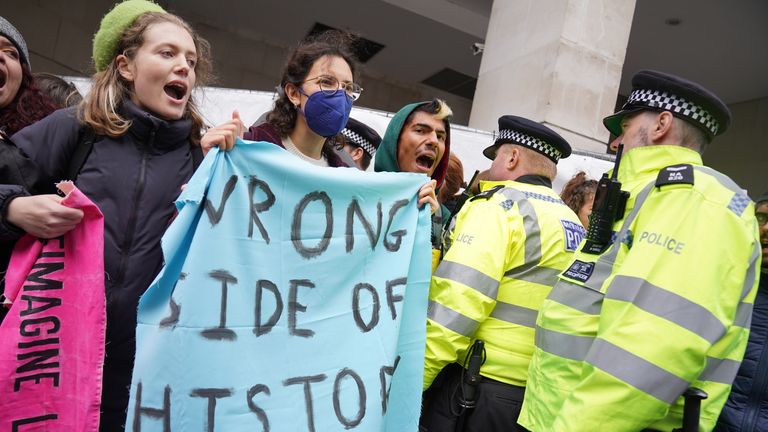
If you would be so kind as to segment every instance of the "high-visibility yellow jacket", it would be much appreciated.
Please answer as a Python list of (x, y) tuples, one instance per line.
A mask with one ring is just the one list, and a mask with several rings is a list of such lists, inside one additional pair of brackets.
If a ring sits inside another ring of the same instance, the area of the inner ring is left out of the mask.
[(666, 432), (681, 426), (683, 393), (689, 386), (701, 388), (710, 395), (702, 404), (700, 427), (705, 432), (711, 430), (727, 397), (744, 352), (756, 289), (760, 250), (753, 203), (734, 182), (722, 174), (703, 166), (698, 152), (675, 146), (650, 146), (630, 149), (621, 161), (618, 178), (631, 194), (624, 218), (614, 224), (615, 242), (599, 256), (577, 252), (574, 263), (565, 271), (542, 306), (537, 322), (536, 343), (520, 423), (530, 431), (641, 431), (644, 427)]
[(562, 270), (569, 264), (573, 254), (585, 232), (577, 217), (548, 186), (517, 181), (483, 183), (483, 192), (467, 203), (458, 215), (451, 246), (433, 276), (430, 289), (424, 383), (425, 390), (445, 365), (454, 362), (462, 363), (472, 340), (481, 338), (485, 343), (487, 359), (481, 370), (481, 375), (503, 382), (524, 387), (533, 346), (534, 328), (538, 309)]

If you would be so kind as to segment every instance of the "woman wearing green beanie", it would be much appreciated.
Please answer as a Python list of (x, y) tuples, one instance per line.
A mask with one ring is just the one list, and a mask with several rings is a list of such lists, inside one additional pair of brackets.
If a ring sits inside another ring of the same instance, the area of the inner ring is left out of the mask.
[[(203, 123), (191, 91), (206, 80), (210, 69), (210, 56), (207, 42), (199, 37), (186, 22), (149, 1), (130, 0), (119, 4), (105, 16), (94, 38), (93, 53), (96, 70), (90, 92), (79, 106), (61, 110), (14, 135), (12, 139), (51, 178), (72, 178), (80, 190), (98, 206), (104, 215), (104, 256), (107, 323), (100, 424), (100, 431), (122, 431), (125, 424), (135, 350), (136, 313), (139, 299), (162, 266), (163, 261), (160, 240), (175, 212), (174, 202), (201, 159), (200, 136)], [(95, 137), (83, 160), (72, 161), (73, 155), (84, 146), (81, 137), (89, 134)]]

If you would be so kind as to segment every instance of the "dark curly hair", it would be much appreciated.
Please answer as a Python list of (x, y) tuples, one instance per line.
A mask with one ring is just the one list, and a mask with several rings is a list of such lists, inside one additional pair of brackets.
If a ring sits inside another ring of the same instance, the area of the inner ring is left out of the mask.
[(13, 100), (5, 107), (0, 110), (0, 126), (8, 136), (12, 135), (23, 128), (40, 120), (54, 112), (57, 108), (52, 99), (38, 89), (30, 69), (25, 63), (22, 63), (22, 80), (18, 91)]
[[(290, 83), (297, 87), (302, 85), (311, 69), (317, 60), (324, 56), (333, 56), (340, 57), (346, 61), (352, 72), (353, 79), (357, 78), (358, 62), (352, 52), (352, 46), (359, 38), (354, 34), (337, 30), (329, 30), (301, 41), (289, 57), (282, 73), (279, 95), (266, 119), (284, 138), (293, 131), (297, 118), (298, 112), (284, 91), (286, 84)], [(341, 139), (338, 135), (327, 140), (323, 150), (324, 156), (333, 151), (330, 147), (335, 146), (340, 150), (343, 146)]]
[(594, 195), (597, 188), (597, 181), (592, 179), (587, 179), (585, 171), (580, 171), (565, 185), (560, 195), (565, 204), (574, 211), (574, 213), (579, 214), (579, 211), (584, 204), (591, 195)]

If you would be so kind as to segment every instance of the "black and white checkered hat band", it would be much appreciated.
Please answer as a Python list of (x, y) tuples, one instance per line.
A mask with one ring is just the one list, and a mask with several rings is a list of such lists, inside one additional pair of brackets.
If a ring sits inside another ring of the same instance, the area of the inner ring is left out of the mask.
[(719, 124), (712, 114), (701, 107), (683, 98), (664, 91), (654, 90), (637, 89), (632, 91), (627, 101), (626, 105), (641, 105), (672, 112), (678, 114), (698, 123), (715, 136), (719, 128)]
[(508, 140), (531, 148), (557, 162), (562, 155), (562, 152), (545, 141), (515, 130), (511, 130), (501, 129), (495, 141), (504, 140)]
[(350, 141), (355, 144), (363, 148), (363, 150), (371, 156), (374, 156), (376, 149), (373, 144), (355, 132), (349, 129), (344, 128), (341, 133)]

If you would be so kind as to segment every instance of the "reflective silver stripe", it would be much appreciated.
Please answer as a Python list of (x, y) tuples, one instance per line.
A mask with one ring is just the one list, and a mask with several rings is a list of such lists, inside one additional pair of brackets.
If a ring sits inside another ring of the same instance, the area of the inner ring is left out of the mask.
[(523, 271), (536, 265), (540, 262), (542, 257), (541, 248), (541, 233), (536, 212), (533, 206), (528, 200), (524, 192), (513, 188), (505, 188), (500, 191), (505, 197), (517, 203), (519, 212), (523, 218), (523, 222), (526, 238), (524, 246), (525, 250), (525, 264), (515, 269), (508, 271), (507, 274)]
[(669, 404), (674, 403), (686, 389), (689, 386), (689, 382), (657, 366), (650, 362), (607, 341), (597, 338), (594, 342), (587, 356), (586, 361), (605, 372), (626, 383), (656, 398)]
[(594, 290), (560, 280), (553, 288), (548, 297), (548, 299), (590, 315), (600, 315), (603, 298), (603, 294)]
[(492, 317), (503, 321), (528, 327), (535, 328), (536, 320), (538, 314), (537, 310), (527, 308), (499, 301), (490, 315)]
[(705, 367), (698, 379), (702, 381), (708, 381), (731, 385), (736, 376), (740, 366), (741, 362), (739, 361), (728, 359), (720, 359), (712, 357), (707, 357), (707, 362)]
[(693, 167), (696, 171), (700, 171), (705, 173), (713, 177), (724, 187), (728, 189), (736, 194), (744, 194), (743, 190), (733, 180), (721, 173), (711, 168), (701, 165), (697, 165)]
[(536, 213), (532, 204), (526, 199), (518, 202), (519, 210), (523, 218), (524, 229), (526, 234), (525, 247), (525, 257), (526, 263), (538, 264), (541, 260), (542, 256), (541, 247), (541, 233)]
[(734, 325), (742, 328), (749, 329), (751, 324), (752, 314), (753, 308), (753, 304), (744, 302), (741, 302), (737, 308), (736, 315), (734, 321)]
[(622, 240), (628, 233), (630, 227), (655, 184), (654, 180), (639, 192), (632, 209), (630, 213), (625, 219), (620, 230), (616, 233), (616, 237), (614, 242), (607, 252), (600, 256), (596, 262), (592, 275), (585, 283), (585, 285), (595, 290), (599, 291), (604, 283), (610, 275), (615, 261), (619, 251)]
[(760, 256), (760, 245), (758, 241), (754, 242), (753, 250), (745, 278), (744, 285), (742, 291), (741, 300), (744, 300), (754, 286), (756, 280), (757, 274), (757, 270), (758, 260)]
[(490, 298), (496, 299), (500, 282), (472, 267), (460, 263), (444, 260), (438, 266), (434, 274), (436, 276), (463, 284)]
[[(711, 168), (704, 166), (694, 166), (695, 170), (703, 172), (715, 178), (720, 184), (720, 185), (734, 193), (734, 196), (729, 204), (729, 208), (733, 210), (732, 205), (735, 200), (747, 205), (751, 202), (739, 185), (723, 174)], [(760, 248), (757, 242), (754, 245), (742, 292), (741, 300), (744, 300), (751, 290), (754, 285), (757, 272), (757, 262), (760, 255)], [(735, 213), (739, 214), (734, 210)]]
[(444, 327), (464, 336), (471, 337), (479, 324), (478, 322), (434, 301), (429, 301), (428, 312), (428, 318)]
[(524, 255), (525, 264), (507, 271), (504, 276), (519, 280), (550, 286), (554, 285), (561, 271), (537, 265), (541, 262), (542, 256), (541, 231), (536, 212), (534, 207), (527, 198), (524, 192), (511, 188), (504, 188), (501, 192), (507, 198), (518, 203), (519, 212), (523, 218), (523, 224), (526, 237), (524, 246), (525, 250)]
[(629, 302), (642, 309), (652, 314), (681, 326), (698, 335), (711, 343), (718, 341), (726, 332), (726, 327), (712, 312), (700, 305), (679, 295), (656, 286), (640, 278), (621, 275), (615, 277), (606, 291), (606, 298), (614, 299)]
[(728, 205), (727, 208), (733, 211), (736, 215), (740, 216), (751, 201), (741, 188), (734, 181), (723, 174), (711, 168), (704, 166), (694, 166), (695, 170), (700, 171), (715, 178), (720, 185), (734, 193), (734, 195)]
[(562, 271), (544, 266), (533, 266), (535, 267), (519, 270), (522, 266), (505, 273), (505, 276), (519, 280), (543, 285), (552, 286), (558, 281), (558, 277)]
[(583, 361), (595, 339), (593, 337), (572, 335), (546, 329), (536, 325), (535, 338), (535, 346), (548, 353), (572, 360)]

